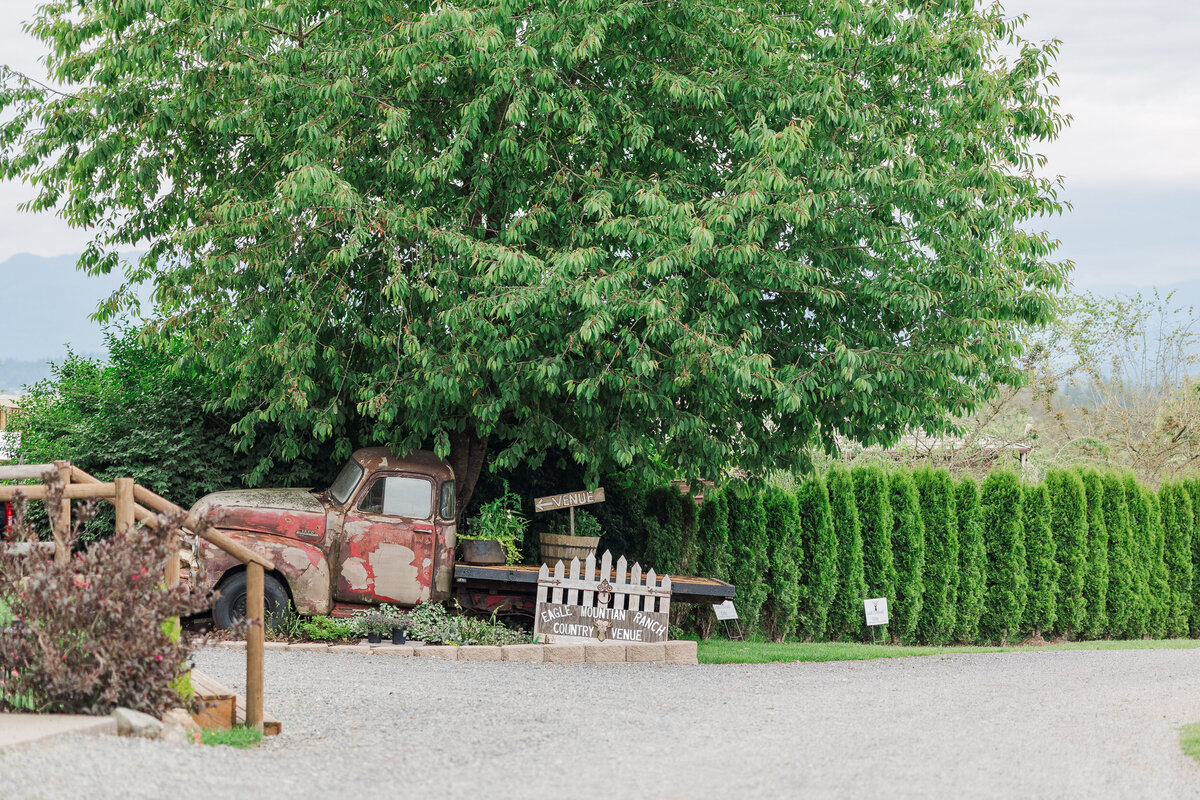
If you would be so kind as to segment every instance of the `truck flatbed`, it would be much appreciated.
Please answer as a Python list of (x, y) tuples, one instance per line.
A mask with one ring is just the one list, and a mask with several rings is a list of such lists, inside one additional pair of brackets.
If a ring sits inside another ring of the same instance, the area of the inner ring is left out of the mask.
[[(536, 587), (540, 567), (523, 565), (505, 566), (486, 566), (455, 563), (455, 581), (461, 585), (483, 589), (506, 586), (531, 593)], [(728, 583), (710, 578), (671, 575), (672, 601), (691, 603), (718, 604), (735, 597), (735, 587)]]

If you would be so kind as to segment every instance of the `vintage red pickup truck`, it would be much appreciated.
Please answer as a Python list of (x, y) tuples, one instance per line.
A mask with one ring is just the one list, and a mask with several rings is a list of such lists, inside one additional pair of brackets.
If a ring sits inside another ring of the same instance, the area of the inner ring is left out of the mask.
[[(447, 462), (423, 450), (399, 458), (383, 447), (356, 451), (328, 489), (267, 489), (218, 492), (202, 498), (191, 511), (230, 537), (264, 556), (275, 566), (264, 577), (267, 614), (281, 613), (290, 605), (301, 615), (333, 614), (341, 617), (381, 601), (407, 607), (426, 601), (456, 600), (468, 611), (531, 619), (535, 608), (537, 566), (483, 566), (455, 563), (456, 505), (454, 474)], [(203, 541), (198, 546), (192, 580), (218, 592), (213, 611), (215, 625), (226, 628), (245, 613), (246, 579), (241, 562)], [(675, 601), (717, 604), (734, 596), (734, 586), (714, 579), (671, 576)]]

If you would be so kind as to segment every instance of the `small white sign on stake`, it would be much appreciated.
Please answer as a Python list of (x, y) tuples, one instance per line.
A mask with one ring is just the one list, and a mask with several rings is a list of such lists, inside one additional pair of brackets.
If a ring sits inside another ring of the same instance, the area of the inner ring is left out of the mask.
[(864, 608), (867, 626), (878, 626), (887, 625), (889, 621), (887, 602), (887, 598), (875, 598), (864, 600)]
[(738, 620), (737, 612), (732, 599), (729, 599), (719, 604), (715, 604), (713, 607), (717, 620), (721, 621), (730, 620)]

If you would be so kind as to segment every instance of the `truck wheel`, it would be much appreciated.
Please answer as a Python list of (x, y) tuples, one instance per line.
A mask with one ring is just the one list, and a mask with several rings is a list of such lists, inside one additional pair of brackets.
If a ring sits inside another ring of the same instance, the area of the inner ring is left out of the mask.
[[(223, 629), (229, 628), (246, 617), (247, 578), (245, 572), (240, 572), (222, 581), (217, 589), (220, 595), (213, 608), (213, 620), (216, 627)], [(277, 578), (269, 574), (264, 576), (264, 610), (268, 626), (284, 624), (290, 617), (292, 610), (287, 590)]]

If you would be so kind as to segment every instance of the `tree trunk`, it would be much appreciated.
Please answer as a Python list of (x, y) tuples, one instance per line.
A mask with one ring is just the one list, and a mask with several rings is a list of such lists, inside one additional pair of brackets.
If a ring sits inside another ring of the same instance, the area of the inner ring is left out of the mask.
[(457, 491), (457, 501), (456, 516), (459, 522), (469, 503), (486, 457), (488, 440), (486, 436), (480, 437), (468, 425), (468, 430), (450, 435), (451, 447), (449, 460), (455, 475)]

